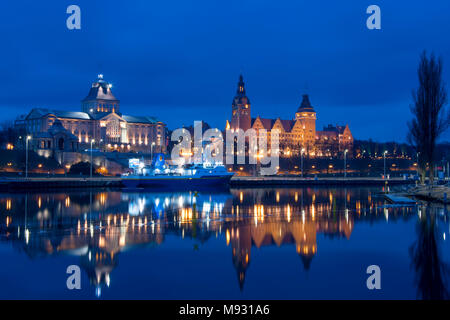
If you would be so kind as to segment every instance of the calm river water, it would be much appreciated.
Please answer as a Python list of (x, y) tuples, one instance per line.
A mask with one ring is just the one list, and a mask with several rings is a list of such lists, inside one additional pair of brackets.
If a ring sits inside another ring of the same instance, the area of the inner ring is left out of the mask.
[[(54, 299), (348, 299), (392, 299), (447, 298), (450, 254), (448, 213), (445, 207), (419, 205), (410, 207), (388, 206), (380, 195), (381, 188), (325, 188), (233, 189), (226, 191), (166, 193), (162, 192), (80, 191), (55, 193), (0, 194), (0, 299)], [(381, 290), (368, 290), (366, 268), (375, 264), (381, 269)], [(81, 290), (68, 290), (66, 268), (71, 265), (79, 266), (81, 273)]]

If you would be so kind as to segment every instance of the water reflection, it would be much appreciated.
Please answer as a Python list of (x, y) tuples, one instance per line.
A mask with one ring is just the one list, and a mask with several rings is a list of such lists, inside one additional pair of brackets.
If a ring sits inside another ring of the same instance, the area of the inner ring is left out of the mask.
[(447, 213), (432, 216), (429, 208), (388, 206), (375, 188), (304, 188), (300, 189), (234, 189), (226, 193), (147, 193), (95, 192), (32, 194), (4, 194), (0, 196), (1, 221), (0, 228), (1, 241), (12, 243), (17, 250), (33, 258), (62, 254), (72, 254), (80, 257), (80, 265), (85, 271), (99, 297), (103, 288), (110, 286), (121, 252), (145, 246), (160, 246), (167, 236), (175, 236), (181, 241), (187, 238), (201, 244), (216, 238), (230, 248), (232, 263), (235, 269), (240, 290), (244, 290), (246, 275), (249, 271), (252, 259), (252, 248), (292, 246), (292, 254), (298, 254), (305, 271), (313, 267), (313, 260), (320, 250), (318, 239), (319, 235), (329, 239), (350, 239), (356, 224), (364, 222), (370, 224), (380, 221), (391, 223), (400, 220), (418, 219), (417, 242), (410, 248), (412, 263), (416, 274), (418, 291), (423, 298), (448, 298), (444, 277), (448, 269), (441, 261), (437, 248), (436, 232), (442, 233), (436, 225), (436, 221), (446, 219)]
[(419, 298), (426, 299), (449, 299), (448, 282), (448, 277), (450, 273), (450, 268), (448, 264), (443, 261), (439, 238), (445, 237), (445, 231), (439, 223), (439, 216), (436, 211), (429, 207), (422, 207), (417, 225), (417, 241), (410, 247), (410, 252), (412, 259), (412, 266), (415, 271), (415, 280), (417, 288), (417, 294)]

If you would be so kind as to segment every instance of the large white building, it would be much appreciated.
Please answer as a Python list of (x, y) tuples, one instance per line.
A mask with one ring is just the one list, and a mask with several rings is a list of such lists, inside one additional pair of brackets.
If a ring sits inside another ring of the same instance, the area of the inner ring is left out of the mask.
[(32, 109), (29, 114), (19, 117), (16, 121), (16, 126), (24, 128), (31, 137), (31, 148), (35, 149), (39, 154), (49, 155), (56, 151), (62, 151), (73, 152), (91, 147), (104, 151), (111, 151), (128, 152), (133, 151), (146, 153), (161, 152), (166, 152), (165, 124), (153, 117), (143, 116), (131, 116), (122, 114), (120, 108), (120, 102), (111, 91), (112, 85), (104, 80), (100, 73), (97, 80), (93, 83), (87, 96), (81, 103), (82, 111), (65, 111), (40, 108)]

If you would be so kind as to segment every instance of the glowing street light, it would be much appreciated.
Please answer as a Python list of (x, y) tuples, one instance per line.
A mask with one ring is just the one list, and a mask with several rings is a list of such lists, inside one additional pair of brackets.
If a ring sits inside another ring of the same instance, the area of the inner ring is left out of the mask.
[(303, 154), (305, 150), (303, 147), (301, 150), (301, 177), (303, 177)]
[(153, 147), (155, 146), (155, 142), (152, 142), (151, 145), (151, 158), (153, 161)]
[(29, 134), (26, 138), (26, 178), (28, 178), (28, 142), (31, 138), (31, 137)]
[(257, 160), (256, 167), (256, 171), (255, 175), (257, 176), (259, 175), (260, 167), (260, 158), (261, 160), (264, 156), (264, 154), (260, 151), (259, 151), (255, 154), (256, 162)]
[(92, 165), (93, 159), (93, 155), (92, 157), (93, 149), (93, 144), (95, 141), (93, 138), (90, 143), (90, 159), (91, 157), (90, 166), (90, 178), (92, 178), (92, 171), (93, 163)]
[(384, 164), (384, 179), (386, 179), (386, 158), (387, 150), (383, 152)]
[(348, 151), (348, 149), (345, 149), (344, 154), (344, 177), (345, 179), (347, 174), (347, 170), (346, 167), (347, 169), (346, 160), (346, 155)]
[(419, 156), (420, 152), (417, 152), (416, 156), (417, 158), (417, 168), (416, 173), (418, 177), (419, 175)]

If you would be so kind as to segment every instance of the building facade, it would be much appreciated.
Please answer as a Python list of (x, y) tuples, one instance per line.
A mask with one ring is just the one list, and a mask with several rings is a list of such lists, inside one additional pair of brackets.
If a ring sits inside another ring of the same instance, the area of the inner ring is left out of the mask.
[(226, 122), (226, 129), (234, 131), (241, 129), (245, 131), (249, 129), (253, 129), (259, 134), (260, 130), (265, 129), (267, 132), (267, 140), (270, 144), (271, 130), (279, 130), (279, 136), (280, 156), (286, 157), (303, 154), (310, 157), (341, 157), (346, 150), (351, 156), (353, 147), (353, 137), (348, 125), (342, 126), (335, 126), (329, 125), (321, 131), (316, 130), (317, 113), (311, 104), (307, 94), (303, 95), (302, 101), (295, 114), (292, 120), (288, 120), (263, 118), (259, 116), (255, 118), (251, 118), (251, 106), (250, 101), (246, 95), (245, 85), (242, 74), (239, 79), (237, 91), (232, 103), (232, 115), (231, 120)]
[(148, 153), (157, 152), (166, 152), (165, 124), (153, 117), (141, 116), (137, 117), (121, 114), (120, 101), (112, 93), (112, 85), (104, 80), (100, 73), (97, 80), (93, 83), (87, 96), (81, 102), (81, 111), (65, 111), (40, 108), (32, 109), (30, 113), (17, 119), (15, 125), (23, 128), (31, 136), (30, 147), (43, 155), (50, 155), (55, 151), (75, 151), (93, 148), (101, 151), (136, 152)]

